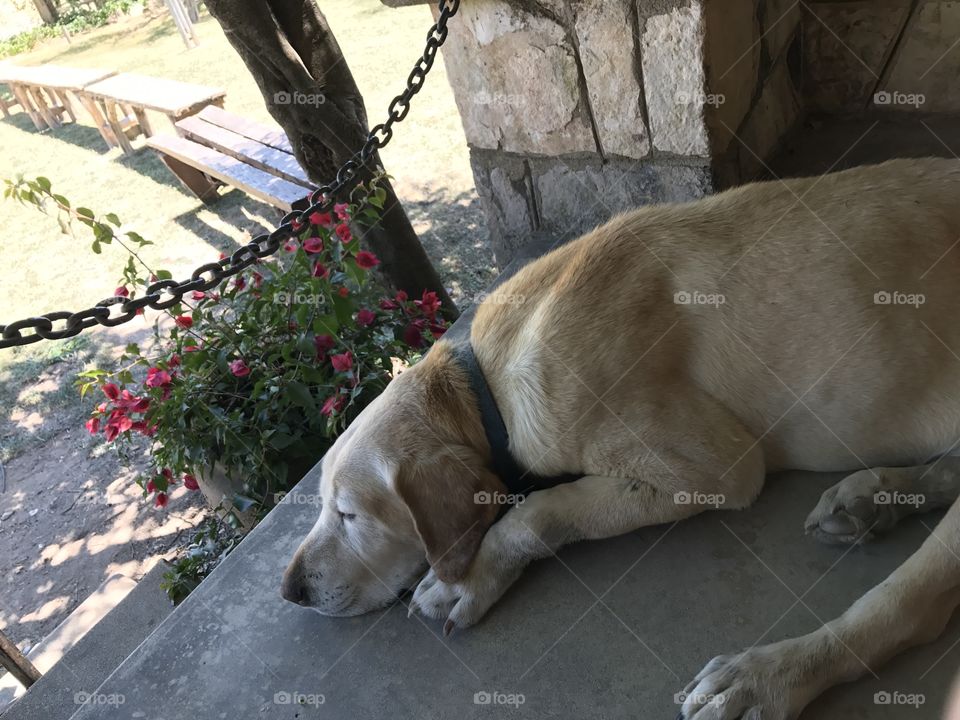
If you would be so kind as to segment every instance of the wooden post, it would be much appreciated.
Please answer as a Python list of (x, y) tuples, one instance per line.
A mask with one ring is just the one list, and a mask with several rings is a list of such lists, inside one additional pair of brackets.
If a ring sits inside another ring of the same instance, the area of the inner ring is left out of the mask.
[(186, 9), (183, 4), (182, 0), (165, 0), (167, 6), (171, 14), (185, 44), (188, 49), (196, 47), (197, 43), (194, 31)]
[(42, 676), (36, 668), (4, 634), (0, 631), (0, 664), (18, 680), (24, 687), (28, 688)]

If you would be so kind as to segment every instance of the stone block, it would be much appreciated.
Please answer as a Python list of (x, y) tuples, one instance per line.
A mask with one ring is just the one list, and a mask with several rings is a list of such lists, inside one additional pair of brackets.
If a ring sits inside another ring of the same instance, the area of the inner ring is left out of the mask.
[(648, 17), (643, 31), (642, 42), (642, 66), (653, 147), (659, 151), (684, 156), (707, 157), (710, 151), (704, 108), (706, 81), (704, 67), (704, 20), (701, 3), (696, 1), (687, 7), (675, 8), (666, 13)]
[(883, 85), (875, 102), (892, 110), (955, 113), (960, 111), (960, 84), (956, 81), (960, 73), (960, 3), (955, 0), (950, 2), (927, 2), (918, 6), (914, 17), (909, 24), (897, 54), (892, 60), (888, 80)]
[(791, 78), (785, 59), (781, 59), (772, 69), (766, 81), (761, 95), (745, 124), (740, 135), (739, 166), (742, 178), (749, 179), (765, 168), (775, 154), (783, 140), (797, 124), (801, 116), (801, 106), (799, 96)]
[(635, 62), (639, 49), (634, 32), (633, 3), (629, 0), (580, 0), (573, 4), (580, 57), (594, 120), (604, 153), (641, 159), (649, 154), (650, 142), (643, 115), (643, 91)]
[(575, 51), (561, 20), (548, 5), (535, 6), (536, 13), (500, 0), (474, 0), (462, 3), (456, 22), (451, 23), (443, 55), (468, 142), (473, 147), (520, 153), (558, 154), (583, 151), (596, 152), (596, 147), (586, 107), (582, 107), (580, 78)]
[(786, 49), (796, 34), (801, 20), (801, 6), (799, 0), (762, 0), (760, 7), (761, 30), (763, 37), (763, 43), (771, 60), (776, 61)]

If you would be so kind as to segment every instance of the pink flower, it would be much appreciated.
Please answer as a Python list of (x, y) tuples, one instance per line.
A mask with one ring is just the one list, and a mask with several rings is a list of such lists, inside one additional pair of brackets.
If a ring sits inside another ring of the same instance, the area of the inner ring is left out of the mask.
[(349, 208), (349, 203), (338, 203), (334, 205), (334, 211), (340, 220), (346, 220), (349, 216), (348, 212)]
[(101, 419), (97, 417), (92, 417), (86, 421), (85, 426), (90, 434), (95, 434), (99, 431)]
[(288, 252), (295, 252), (298, 248), (297, 243), (292, 240), (288, 240), (284, 245), (284, 250)]
[(415, 300), (414, 302), (426, 316), (430, 318), (434, 317), (438, 310), (440, 309), (441, 303), (436, 293), (432, 291), (424, 291), (421, 300)]
[(104, 431), (105, 437), (107, 442), (111, 442), (116, 439), (120, 432), (118, 428), (115, 424), (108, 423)]
[(313, 277), (325, 279), (329, 276), (329, 271), (323, 264), (319, 262), (315, 262), (313, 268), (312, 273)]
[(157, 367), (148, 368), (145, 384), (149, 387), (154, 387), (152, 388), (168, 386), (171, 382), (171, 377), (168, 372)]
[(206, 293), (203, 291), (193, 291), (192, 296), (191, 296), (194, 301), (198, 301), (202, 300), (206, 298)]
[(159, 508), (163, 508), (167, 506), (168, 502), (168, 495), (164, 492), (158, 492), (155, 498), (155, 507)]
[(334, 369), (339, 372), (346, 372), (350, 371), (353, 365), (352, 360), (352, 355), (350, 351), (344, 352), (346, 353), (331, 356), (330, 360)]
[(344, 298), (348, 297), (349, 293), (349, 289), (345, 286), (340, 286), (342, 287), (339, 287), (337, 292), (340, 297)]
[(109, 400), (113, 401), (117, 400), (120, 394), (120, 391), (117, 385), (113, 383), (108, 383), (102, 386), (102, 390), (104, 394)]
[(114, 296), (118, 297), (122, 297), (126, 298), (129, 297), (129, 292), (126, 286), (118, 286), (114, 292)]
[(364, 327), (371, 325), (376, 319), (376, 314), (371, 310), (364, 308), (357, 312), (357, 323)]
[(352, 234), (347, 224), (345, 223), (341, 223), (335, 228), (335, 232), (341, 242), (345, 243), (349, 242), (352, 238)]
[(306, 253), (310, 254), (314, 254), (322, 252), (324, 248), (323, 242), (320, 237), (309, 237), (303, 243), (303, 247)]
[(321, 413), (326, 416), (328, 416), (341, 411), (345, 402), (345, 396), (339, 395), (333, 395), (326, 399), (321, 409)]
[(299, 219), (295, 218), (291, 222), (291, 226), (294, 231), (300, 231), (303, 227), (302, 223)]
[(177, 353), (173, 353), (169, 359), (167, 363), (169, 367), (178, 367), (181, 363), (181, 356)]
[(393, 300), (388, 298), (385, 298), (380, 301), (380, 308), (384, 310), (394, 310), (399, 307), (397, 303)]
[(183, 348), (184, 352), (195, 352), (201, 350), (201, 345), (198, 343), (194, 344), (186, 345)]
[(192, 491), (199, 490), (199, 485), (195, 477), (188, 473), (184, 473), (183, 478), (184, 486), (188, 489)]
[(232, 374), (237, 377), (244, 377), (250, 374), (251, 370), (246, 364), (243, 359), (237, 359), (229, 362), (229, 368)]
[(193, 318), (188, 315), (180, 315), (175, 318), (175, 324), (179, 327), (184, 329), (188, 329), (192, 327), (193, 323)]
[(368, 251), (361, 251), (356, 254), (355, 259), (358, 266), (363, 269), (369, 270), (380, 264), (379, 259), (372, 253)]
[(333, 223), (332, 215), (328, 212), (323, 213), (317, 212), (313, 212), (309, 217), (310, 222), (315, 225), (327, 227), (331, 226)]

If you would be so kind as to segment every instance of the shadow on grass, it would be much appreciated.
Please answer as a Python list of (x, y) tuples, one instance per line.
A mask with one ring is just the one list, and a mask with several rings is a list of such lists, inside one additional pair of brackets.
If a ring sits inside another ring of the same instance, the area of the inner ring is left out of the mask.
[[(25, 133), (36, 134), (43, 134), (52, 141), (59, 141), (103, 155), (108, 149), (98, 130), (92, 126), (69, 122), (56, 129), (49, 129), (42, 131), (37, 130), (27, 114), (23, 112), (18, 112), (1, 121)], [(75, 113), (83, 111), (75, 104)]]

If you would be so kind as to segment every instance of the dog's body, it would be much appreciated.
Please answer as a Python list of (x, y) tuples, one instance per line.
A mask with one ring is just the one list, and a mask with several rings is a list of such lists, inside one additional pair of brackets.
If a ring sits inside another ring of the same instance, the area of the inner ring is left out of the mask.
[[(822, 538), (846, 543), (890, 527), (906, 513), (951, 504), (960, 494), (960, 459), (950, 456), (960, 438), (960, 297), (954, 290), (960, 271), (960, 209), (960, 161), (898, 161), (813, 179), (751, 185), (690, 204), (646, 208), (626, 214), (527, 266), (495, 291), (477, 310), (470, 339), (510, 435), (510, 451), (524, 468), (539, 475), (582, 474), (576, 481), (534, 493), (495, 522), (499, 508), (474, 501), (506, 490), (489, 468), (490, 450), (464, 373), (443, 341), (360, 415), (323, 460), (324, 511), (285, 575), (284, 596), (332, 614), (353, 614), (384, 605), (419, 575), (427, 559), (432, 569), (417, 587), (411, 606), (454, 627), (474, 624), (529, 564), (571, 541), (617, 535), (646, 525), (682, 519), (714, 506), (739, 509), (750, 504), (762, 488), (765, 472), (782, 469), (859, 470), (823, 496), (806, 527)], [(857, 676), (902, 648), (938, 634), (960, 601), (960, 507), (954, 507), (918, 553), (841, 618), (808, 636), (713, 660), (691, 685), (683, 714), (703, 718), (792, 718), (825, 687)], [(925, 497), (913, 506), (877, 503), (874, 496), (880, 491)]]

